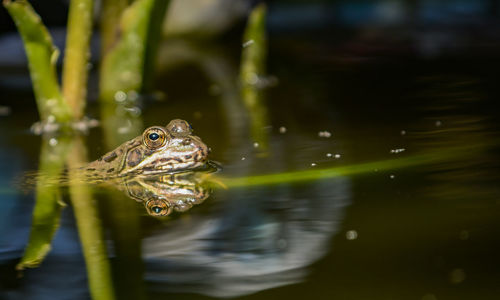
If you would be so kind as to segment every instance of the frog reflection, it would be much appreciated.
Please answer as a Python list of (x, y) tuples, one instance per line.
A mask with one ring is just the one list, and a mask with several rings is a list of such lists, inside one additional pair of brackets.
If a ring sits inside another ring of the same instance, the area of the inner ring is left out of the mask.
[(211, 195), (211, 185), (213, 181), (210, 180), (210, 174), (206, 172), (185, 172), (173, 174), (144, 176), (136, 176), (124, 179), (121, 185), (116, 187), (125, 192), (131, 198), (143, 204), (148, 214), (152, 216), (164, 217), (170, 215), (173, 211), (180, 212), (184, 212), (205, 201)]

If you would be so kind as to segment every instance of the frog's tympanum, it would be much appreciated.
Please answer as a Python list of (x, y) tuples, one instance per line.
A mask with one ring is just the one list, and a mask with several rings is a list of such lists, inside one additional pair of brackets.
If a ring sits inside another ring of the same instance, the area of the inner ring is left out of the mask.
[(204, 144), (200, 138), (192, 134), (192, 129), (189, 123), (183, 120), (175, 119), (170, 122), (166, 127), (158, 126), (149, 127), (139, 136), (121, 145), (113, 151), (107, 153), (97, 160), (92, 162), (85, 167), (85, 171), (87, 175), (97, 178), (108, 178), (117, 177), (130, 174), (146, 174), (173, 173), (188, 170), (193, 170), (202, 167), (206, 164), (209, 152), (209, 148)]
[(118, 186), (119, 189), (123, 190), (133, 199), (141, 203), (145, 206), (147, 213), (153, 216), (167, 216), (173, 211), (184, 212), (188, 210), (194, 205), (202, 203), (211, 193), (210, 185), (206, 179), (209, 174), (204, 172), (182, 172), (180, 173), (162, 175), (140, 176), (128, 177), (123, 180), (123, 185)]

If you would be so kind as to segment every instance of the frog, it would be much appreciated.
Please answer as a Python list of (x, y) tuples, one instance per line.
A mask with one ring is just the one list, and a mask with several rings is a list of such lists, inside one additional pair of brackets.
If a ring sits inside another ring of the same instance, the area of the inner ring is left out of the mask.
[(124, 192), (130, 198), (135, 200), (143, 205), (149, 215), (157, 217), (164, 217), (169, 215), (174, 211), (182, 213), (201, 203), (209, 197), (212, 191), (212, 187), (215, 182), (211, 181), (210, 173), (205, 172), (187, 171), (173, 174), (164, 174), (145, 176), (124, 177), (120, 184), (115, 185), (116, 188)]
[(90, 163), (83, 168), (87, 177), (103, 179), (120, 177), (141, 174), (147, 175), (163, 173), (174, 173), (189, 170), (195, 170), (206, 166), (210, 149), (199, 137), (193, 134), (193, 128), (187, 121), (180, 119), (173, 119), (165, 127), (161, 126), (152, 126), (145, 129), (143, 133), (139, 136), (122, 144), (115, 149), (105, 154), (96, 160)]

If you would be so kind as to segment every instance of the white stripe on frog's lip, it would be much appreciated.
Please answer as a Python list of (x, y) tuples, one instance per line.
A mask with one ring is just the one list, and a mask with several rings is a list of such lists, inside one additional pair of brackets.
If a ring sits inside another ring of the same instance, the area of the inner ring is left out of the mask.
[[(167, 172), (175, 173), (179, 172), (188, 171), (202, 166), (206, 163), (204, 162), (199, 162), (189, 161), (191, 162), (182, 163), (178, 163), (174, 165), (162, 165), (151, 169), (147, 168), (137, 170), (142, 174), (147, 175), (152, 175), (159, 174)], [(132, 173), (135, 171), (129, 171), (126, 173)]]
[[(120, 175), (137, 172), (138, 173), (151, 174), (168, 171), (186, 170), (186, 169), (198, 167), (204, 164), (208, 158), (207, 147), (199, 140), (200, 145), (191, 145), (192, 151), (179, 151), (178, 147), (179, 143), (173, 145), (169, 143), (165, 146), (159, 149), (153, 154), (147, 157), (137, 165), (133, 167), (128, 166), (120, 172)], [(185, 158), (189, 155), (189, 159)]]

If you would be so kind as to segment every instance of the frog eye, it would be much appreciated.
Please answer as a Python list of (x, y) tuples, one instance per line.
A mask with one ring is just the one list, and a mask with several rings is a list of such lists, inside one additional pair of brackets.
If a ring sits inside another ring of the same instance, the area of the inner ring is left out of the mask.
[(156, 149), (165, 145), (166, 141), (166, 133), (163, 128), (159, 127), (151, 127), (147, 129), (146, 129), (143, 134), (143, 141), (146, 146), (151, 149)]
[(172, 135), (177, 136), (185, 136), (191, 134), (193, 129), (191, 125), (186, 121), (180, 119), (176, 119), (171, 121), (170, 122), (166, 127), (166, 128)]

